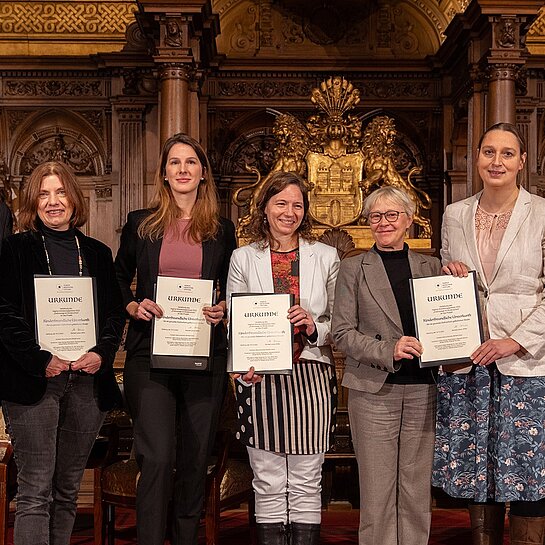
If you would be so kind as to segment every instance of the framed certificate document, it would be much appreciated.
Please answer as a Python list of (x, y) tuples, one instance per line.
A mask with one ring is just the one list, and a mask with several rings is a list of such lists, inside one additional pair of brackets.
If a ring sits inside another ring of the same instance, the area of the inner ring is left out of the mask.
[(63, 359), (73, 362), (97, 344), (96, 295), (96, 288), (94, 278), (90, 277), (54, 276), (47, 276), (35, 275), (34, 280), (37, 342), (42, 348)]
[(152, 331), (152, 345), (151, 366), (157, 368), (208, 370), (212, 339), (212, 327), (206, 320), (202, 312), (203, 306), (209, 306), (213, 305), (214, 284), (212, 280), (193, 279), (159, 276), (156, 285), (156, 303), (163, 309), (163, 318), (153, 318)]
[(228, 370), (232, 372), (244, 374), (253, 366), (258, 374), (288, 374), (292, 372), (293, 350), (293, 326), (287, 318), (289, 308), (294, 305), (294, 296), (290, 294), (239, 294), (232, 294), (230, 309), (230, 319), (229, 323), (230, 343)]
[(475, 272), (471, 270), (467, 277), (455, 277), (449, 275), (411, 279), (411, 290), (416, 330), (416, 335), (422, 344), (423, 353), (420, 359), (420, 367), (428, 367), (449, 364), (471, 363), (470, 355), (483, 343), (481, 315)]

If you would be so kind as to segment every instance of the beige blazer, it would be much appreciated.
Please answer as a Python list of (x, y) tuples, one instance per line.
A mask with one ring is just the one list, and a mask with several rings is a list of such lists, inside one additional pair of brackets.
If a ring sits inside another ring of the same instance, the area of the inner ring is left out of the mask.
[[(400, 367), (394, 365), (393, 357), (395, 344), (403, 334), (402, 324), (394, 294), (381, 258), (376, 251), (372, 249), (365, 253), (342, 261), (337, 282), (332, 324), (332, 334), (336, 345), (346, 356), (346, 365), (342, 386), (375, 394), (381, 389), (390, 371), (394, 372)], [(440, 263), (438, 258), (420, 254), (409, 250), (409, 260), (412, 276), (416, 278), (440, 274)]]
[[(300, 305), (311, 314), (315, 322), (318, 336), (314, 344), (307, 339), (300, 358), (318, 361), (334, 364), (329, 338), (331, 317), (334, 299), (335, 285), (339, 268), (339, 259), (336, 249), (319, 242), (310, 243), (300, 238), (299, 242), (300, 274)], [(231, 294), (248, 292), (259, 293), (274, 293), (270, 250), (269, 246), (262, 251), (255, 243), (237, 249), (232, 253), (227, 283), (227, 301), (229, 306)]]
[[(498, 252), (491, 280), (487, 283), (481, 264), (476, 243), (475, 214), (481, 193), (450, 205), (445, 210), (442, 228), (442, 255), (443, 264), (453, 261), (462, 261), (472, 270), (476, 270), (481, 303), (486, 316), (490, 337), (498, 339), (510, 337), (519, 343), (526, 351), (498, 360), (497, 367), (502, 374), (517, 376), (545, 376), (545, 303), (543, 298), (545, 250), (545, 199), (529, 193), (521, 187), (515, 206)], [(469, 372), (470, 366), (464, 372)]]

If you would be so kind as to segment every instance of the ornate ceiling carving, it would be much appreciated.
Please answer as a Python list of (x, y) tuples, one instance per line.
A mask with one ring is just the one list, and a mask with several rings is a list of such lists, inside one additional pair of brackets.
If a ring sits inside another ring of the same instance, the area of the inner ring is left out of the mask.
[[(105, 1), (95, 0), (31, 2), (14, 2), (1, 0), (0, 5), (0, 47), (6, 47), (10, 54), (21, 55), (35, 54), (44, 55), (50, 54), (79, 55), (91, 54), (103, 51), (112, 51), (121, 50), (125, 41), (125, 32), (130, 23), (134, 21), (134, 16), (137, 6), (135, 0), (117, 0)], [(30, 35), (36, 40), (28, 40)]]

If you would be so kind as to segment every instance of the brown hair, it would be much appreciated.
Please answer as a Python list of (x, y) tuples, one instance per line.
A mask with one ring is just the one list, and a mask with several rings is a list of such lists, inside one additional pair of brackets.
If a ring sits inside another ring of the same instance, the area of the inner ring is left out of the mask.
[(502, 123), (497, 123), (487, 128), (481, 136), (478, 143), (477, 150), (480, 151), (482, 143), (486, 135), (490, 132), (495, 130), (499, 130), (509, 132), (515, 136), (519, 144), (521, 156), (527, 152), (526, 145), (524, 138), (522, 134), (517, 127), (517, 126), (511, 123), (501, 122)]
[(75, 175), (70, 167), (64, 163), (57, 161), (51, 161), (40, 164), (36, 167), (30, 175), (25, 185), (21, 194), (21, 201), (18, 218), (18, 225), (20, 230), (24, 231), (28, 230), (37, 231), (37, 215), (39, 196), (43, 178), (53, 175), (57, 176), (62, 183), (66, 194), (67, 199), (74, 210), (70, 219), (70, 227), (80, 227), (86, 223), (88, 216), (88, 212), (86, 202)]
[(304, 212), (303, 219), (297, 230), (298, 235), (307, 241), (311, 241), (315, 238), (312, 232), (312, 226), (308, 214), (309, 205), (308, 190), (306, 182), (298, 175), (292, 172), (275, 171), (269, 175), (264, 183), (256, 200), (256, 206), (250, 218), (249, 222), (243, 229), (242, 235), (250, 241), (257, 243), (261, 248), (265, 248), (268, 244), (270, 247), (272, 242), (278, 242), (272, 236), (266, 219), (265, 210), (267, 204), (272, 197), (282, 191), (289, 185), (294, 185), (299, 188), (303, 196)]
[(176, 144), (187, 144), (195, 151), (203, 169), (202, 179), (197, 190), (197, 198), (192, 210), (188, 233), (189, 237), (195, 241), (203, 241), (216, 238), (219, 227), (219, 200), (209, 161), (203, 148), (194, 138), (182, 133), (178, 133), (166, 140), (162, 148), (161, 156), (154, 178), (155, 194), (150, 205), (152, 213), (143, 220), (138, 229), (139, 237), (155, 240), (163, 236), (166, 231), (174, 224), (179, 215), (180, 211), (172, 194), (171, 188), (164, 180), (166, 173), (166, 164), (170, 150)]

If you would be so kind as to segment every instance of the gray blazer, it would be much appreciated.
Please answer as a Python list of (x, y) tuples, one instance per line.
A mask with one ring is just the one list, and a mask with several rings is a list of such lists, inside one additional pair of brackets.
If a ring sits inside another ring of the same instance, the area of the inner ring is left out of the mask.
[[(496, 339), (511, 337), (524, 348), (525, 352), (498, 359), (497, 368), (502, 374), (516, 376), (545, 376), (545, 300), (544, 296), (545, 274), (545, 199), (521, 189), (497, 254), (496, 261), (490, 282), (486, 280), (481, 264), (476, 242), (475, 215), (481, 193), (450, 205), (445, 210), (442, 228), (442, 248), (441, 253), (444, 264), (453, 261), (462, 261), (472, 270), (477, 271), (478, 286), (490, 336)], [(469, 365), (464, 372), (471, 370)]]
[[(394, 364), (393, 355), (396, 342), (403, 334), (402, 324), (394, 294), (381, 258), (375, 250), (371, 250), (363, 254), (342, 260), (336, 286), (335, 301), (332, 320), (332, 333), (336, 346), (346, 355), (343, 386), (364, 392), (375, 393), (381, 389), (389, 373), (394, 372), (400, 368)], [(414, 278), (439, 275), (441, 267), (438, 259), (409, 250), (408, 254), (411, 271)]]

